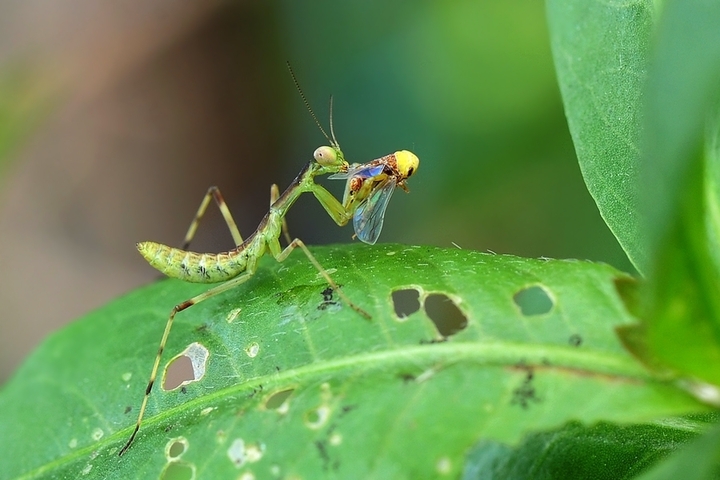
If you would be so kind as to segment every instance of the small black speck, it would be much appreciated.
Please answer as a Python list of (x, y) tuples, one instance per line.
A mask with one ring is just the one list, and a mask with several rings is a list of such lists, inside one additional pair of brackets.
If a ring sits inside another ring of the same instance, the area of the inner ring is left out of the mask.
[(262, 384), (261, 384), (254, 388), (253, 389), (251, 393), (250, 392), (249, 398), (252, 398), (263, 391), (263, 387)]
[(334, 306), (338, 304), (338, 302), (330, 301), (324, 301), (320, 303), (317, 308), (319, 310), (327, 310), (330, 306)]
[(524, 409), (529, 408), (530, 402), (540, 403), (540, 400), (536, 394), (536, 390), (534, 386), (534, 368), (521, 361), (517, 367), (525, 371), (525, 377), (520, 386), (513, 390), (513, 398), (510, 404), (519, 404)]
[(359, 407), (356, 405), (346, 405), (341, 408), (341, 412), (340, 417), (344, 416), (344, 415)]
[(126, 406), (124, 413), (126, 414), (131, 413), (129, 412), (133, 409), (132, 408), (131, 406)]
[(321, 294), (323, 297), (323, 301), (325, 302), (329, 302), (333, 300), (333, 290), (331, 287), (327, 287), (326, 289), (321, 292)]
[(183, 386), (180, 388), (180, 392), (183, 394), (187, 394), (187, 390), (185, 386)]
[(513, 390), (513, 397), (512, 404), (518, 404), (524, 409), (529, 408), (530, 401), (537, 403), (540, 401), (536, 394), (536, 389), (531, 383), (527, 382), (523, 382), (521, 386)]
[(574, 334), (569, 337), (569, 343), (571, 346), (578, 347), (582, 344), (583, 339), (582, 338), (579, 334)]
[(323, 467), (326, 471), (329, 468), (330, 458), (324, 441), (317, 440), (315, 443), (321, 459), (323, 463)]

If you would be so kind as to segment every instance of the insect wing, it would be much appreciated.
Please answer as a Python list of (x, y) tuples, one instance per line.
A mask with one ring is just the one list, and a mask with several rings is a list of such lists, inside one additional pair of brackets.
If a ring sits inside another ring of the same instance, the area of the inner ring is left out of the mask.
[(354, 177), (359, 177), (364, 179), (378, 176), (383, 173), (384, 168), (383, 164), (369, 166), (365, 165), (356, 165), (349, 168), (347, 172), (334, 174), (328, 177), (330, 179), (346, 179)]
[(385, 211), (396, 185), (396, 181), (394, 177), (388, 177), (386, 181), (377, 186), (371, 193), (366, 201), (359, 206), (354, 214), (353, 221), (355, 232), (358, 238), (362, 241), (371, 245), (375, 244), (381, 232), (384, 220)]

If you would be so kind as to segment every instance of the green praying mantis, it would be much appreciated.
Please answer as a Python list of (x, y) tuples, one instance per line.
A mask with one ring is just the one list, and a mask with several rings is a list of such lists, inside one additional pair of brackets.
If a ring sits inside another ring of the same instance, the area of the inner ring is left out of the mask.
[[(299, 247), (344, 303), (369, 320), (371, 315), (350, 300), (300, 239), (290, 239), (285, 220), (287, 212), (302, 193), (309, 192), (317, 199), (331, 218), (340, 226), (345, 226), (352, 217), (356, 236), (365, 243), (374, 244), (378, 239), (389, 200), (396, 186), (408, 191), (405, 181), (416, 172), (419, 164), (418, 157), (405, 149), (362, 164), (348, 164), (335, 137), (332, 121), (332, 97), (330, 104), (330, 138), (319, 123), (293, 75), (293, 79), (308, 110), (330, 145), (317, 148), (311, 161), (307, 163), (287, 189), (280, 195), (277, 185), (272, 185), (269, 211), (252, 234), (243, 240), (218, 187), (208, 189), (188, 230), (182, 248), (175, 248), (155, 242), (139, 242), (137, 247), (142, 256), (155, 268), (167, 276), (195, 283), (219, 284), (202, 293), (184, 301), (172, 308), (163, 332), (133, 432), (119, 452), (120, 457), (129, 449), (140, 429), (150, 394), (155, 383), (162, 355), (176, 315), (190, 307), (244, 283), (252, 277), (262, 256), (268, 252), (279, 262), (284, 261), (295, 248)], [(187, 250), (200, 222), (211, 200), (215, 201), (227, 224), (236, 245), (234, 249), (220, 253), (196, 253)], [(330, 174), (329, 178), (347, 180), (342, 204), (321, 185), (315, 183), (315, 177)], [(283, 249), (279, 241), (282, 233), (289, 244)]]

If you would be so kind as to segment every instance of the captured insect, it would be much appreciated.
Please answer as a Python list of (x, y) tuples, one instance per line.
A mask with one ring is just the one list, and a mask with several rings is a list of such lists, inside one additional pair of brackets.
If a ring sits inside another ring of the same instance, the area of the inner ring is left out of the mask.
[[(279, 262), (284, 261), (295, 248), (299, 247), (344, 303), (369, 320), (370, 315), (348, 298), (299, 238), (290, 240), (285, 220), (286, 213), (302, 193), (311, 192), (338, 226), (344, 226), (358, 209), (370, 201), (374, 203), (386, 202), (384, 206), (371, 208), (381, 214), (373, 244), (382, 226), (382, 216), (390, 195), (386, 194), (374, 202), (375, 192), (386, 188), (379, 185), (390, 184), (404, 186), (404, 181), (417, 167), (417, 157), (405, 150), (354, 168), (356, 175), (349, 180), (348, 187), (356, 176), (362, 183), (350, 194), (346, 194), (344, 206), (328, 190), (314, 182), (315, 177), (330, 174), (347, 174), (350, 170), (334, 134), (332, 119), (332, 97), (330, 103), (330, 138), (321, 126), (309, 105), (291, 69), (291, 74), (306, 107), (330, 145), (316, 148), (312, 160), (305, 166), (287, 189), (280, 195), (277, 185), (272, 185), (269, 211), (253, 233), (244, 241), (218, 188), (212, 187), (208, 189), (188, 230), (182, 248), (175, 248), (154, 242), (139, 242), (137, 249), (152, 266), (168, 276), (195, 283), (222, 283), (173, 307), (166, 322), (133, 432), (119, 452), (121, 456), (129, 449), (140, 429), (149, 398), (156, 379), (162, 355), (176, 315), (190, 307), (235, 287), (250, 279), (255, 272), (260, 258), (268, 251)], [(187, 249), (211, 200), (215, 201), (227, 224), (236, 245), (235, 249), (220, 253), (194, 253)], [(387, 167), (387, 171), (363, 169), (375, 161)], [(283, 250), (278, 239), (282, 233), (289, 244)], [(375, 224), (379, 221), (369, 215)]]
[(329, 179), (347, 179), (346, 187), (343, 200), (343, 206), (349, 214), (352, 214), (355, 233), (360, 240), (371, 245), (376, 243), (382, 229), (386, 209), (396, 186), (401, 188), (406, 192), (410, 191), (404, 182), (417, 171), (419, 164), (419, 158), (407, 150), (403, 150), (374, 160), (364, 164), (352, 164), (347, 171), (331, 175)]

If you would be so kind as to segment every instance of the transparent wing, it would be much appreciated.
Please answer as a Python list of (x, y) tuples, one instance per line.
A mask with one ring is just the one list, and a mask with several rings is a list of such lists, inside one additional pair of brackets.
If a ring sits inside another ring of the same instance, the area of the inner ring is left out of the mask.
[(353, 217), (353, 223), (355, 232), (358, 238), (362, 241), (369, 244), (375, 244), (381, 232), (383, 225), (385, 212), (396, 185), (395, 177), (388, 177), (387, 180), (379, 184), (370, 194), (367, 199), (357, 208)]
[(347, 172), (337, 173), (329, 176), (328, 179), (346, 179), (354, 177), (367, 178), (375, 177), (383, 173), (384, 168), (383, 164), (369, 166), (365, 164), (361, 164), (359, 165), (355, 164), (350, 166)]

